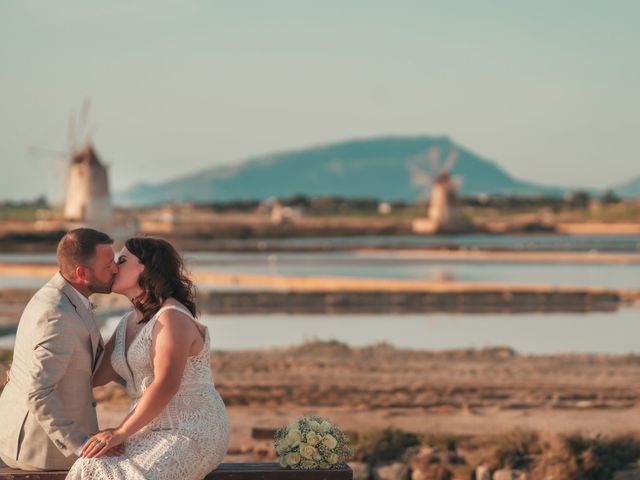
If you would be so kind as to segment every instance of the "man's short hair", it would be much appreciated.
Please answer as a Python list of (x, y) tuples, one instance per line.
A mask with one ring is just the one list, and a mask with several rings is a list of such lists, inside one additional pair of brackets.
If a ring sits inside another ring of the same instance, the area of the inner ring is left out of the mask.
[(87, 265), (96, 257), (96, 246), (100, 244), (113, 244), (114, 241), (106, 234), (97, 230), (89, 228), (77, 228), (66, 233), (59, 243), (57, 249), (57, 259), (60, 270), (63, 274), (72, 275), (78, 265)]

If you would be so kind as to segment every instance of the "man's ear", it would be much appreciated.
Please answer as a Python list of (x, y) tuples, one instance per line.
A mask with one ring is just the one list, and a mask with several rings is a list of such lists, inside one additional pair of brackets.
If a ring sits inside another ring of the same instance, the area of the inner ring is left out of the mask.
[(88, 279), (88, 272), (86, 267), (81, 265), (78, 265), (75, 270), (76, 278), (77, 276), (78, 280), (85, 281)]

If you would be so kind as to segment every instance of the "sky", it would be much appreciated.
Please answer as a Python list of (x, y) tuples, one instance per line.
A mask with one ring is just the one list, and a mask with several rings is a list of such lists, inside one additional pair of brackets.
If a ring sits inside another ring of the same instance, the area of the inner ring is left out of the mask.
[(27, 200), (44, 194), (52, 201), (61, 200), (65, 160), (31, 152), (31, 145), (61, 151), (67, 150), (69, 117), (90, 97), (89, 128), (99, 155), (109, 164), (113, 190), (122, 190), (140, 182), (158, 182), (216, 165), (234, 163), (252, 156), (352, 139), (389, 135), (447, 135), (459, 144), (497, 163), (518, 178), (551, 185), (604, 188), (640, 175), (640, 28), (640, 2), (633, 0), (600, 1), (586, 0), (478, 0), (410, 1), (345, 0), (117, 1), (60, 1), (0, 0), (0, 199)]

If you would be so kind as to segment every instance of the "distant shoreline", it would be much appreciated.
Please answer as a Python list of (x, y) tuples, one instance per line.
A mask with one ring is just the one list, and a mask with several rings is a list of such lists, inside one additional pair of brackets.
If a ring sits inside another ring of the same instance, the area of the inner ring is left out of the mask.
[[(433, 235), (420, 235), (412, 233), (410, 221), (406, 220), (352, 218), (307, 219), (279, 224), (253, 220), (251, 216), (235, 218), (219, 215), (213, 223), (200, 224), (196, 223), (173, 226), (160, 223), (141, 225), (139, 234), (160, 236), (173, 242), (183, 250), (196, 251), (244, 252), (277, 251), (301, 252), (324, 251), (348, 251), (363, 248), (408, 249), (417, 245), (406, 246), (405, 239), (411, 238), (418, 243), (422, 240), (441, 249), (455, 250), (462, 248), (463, 239), (471, 237), (493, 238), (499, 246), (481, 248), (487, 251), (509, 250), (509, 245), (502, 245), (501, 238), (512, 236), (538, 238), (561, 238), (572, 237), (579, 241), (590, 236), (604, 241), (615, 237), (640, 236), (640, 223), (566, 222), (541, 226), (516, 224), (508, 221), (492, 221), (476, 227), (473, 231)], [(54, 251), (58, 241), (65, 234), (64, 224), (59, 222), (34, 228), (34, 222), (4, 222), (0, 231), (0, 252), (32, 253)], [(629, 251), (640, 251), (640, 239)], [(370, 247), (371, 242), (384, 242), (382, 246)]]
[[(158, 233), (153, 235), (168, 239), (184, 252), (257, 253), (303, 253), (326, 252), (381, 251), (387, 252), (398, 251), (422, 251), (438, 252), (442, 255), (471, 250), (488, 254), (510, 252), (517, 254), (525, 252), (548, 252), (557, 254), (590, 252), (590, 258), (594, 258), (593, 253), (603, 254), (608, 253), (617, 254), (640, 255), (640, 239), (633, 245), (619, 247), (615, 245), (596, 248), (578, 247), (573, 246), (565, 249), (541, 246), (530, 246), (525, 250), (516, 246), (502, 245), (497, 244), (488, 246), (465, 245), (462, 236), (458, 242), (450, 236), (445, 237), (431, 236), (434, 241), (424, 246), (409, 245), (400, 239), (408, 238), (404, 235), (396, 235), (398, 240), (388, 235), (378, 236), (367, 235), (342, 237), (340, 241), (334, 241), (335, 237), (329, 235), (325, 238), (319, 237), (308, 237), (252, 238), (217, 238), (213, 237), (196, 239), (179, 237)], [(0, 253), (6, 254), (53, 253), (62, 234), (53, 238), (15, 240), (0, 236)], [(531, 234), (532, 241), (539, 238), (573, 238), (579, 242), (595, 235), (586, 233), (571, 235), (546, 233), (544, 234)], [(605, 244), (608, 239), (619, 237), (626, 238), (628, 234), (613, 234), (597, 234), (598, 240)], [(498, 240), (506, 235), (483, 235), (482, 238), (494, 238)], [(371, 246), (371, 242), (378, 245)]]

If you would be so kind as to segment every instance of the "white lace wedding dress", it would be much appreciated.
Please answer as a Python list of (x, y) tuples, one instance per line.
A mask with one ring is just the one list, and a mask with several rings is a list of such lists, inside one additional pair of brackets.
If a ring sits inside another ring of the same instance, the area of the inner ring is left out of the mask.
[(197, 322), (188, 311), (176, 306), (162, 307), (142, 328), (130, 344), (129, 350), (125, 353), (126, 314), (117, 326), (115, 344), (111, 359), (114, 370), (126, 381), (126, 389), (132, 400), (129, 411), (133, 409), (144, 392), (154, 380), (153, 366), (151, 358), (152, 328), (160, 312), (172, 307), (190, 316), (205, 332), (204, 348), (196, 355), (189, 357), (178, 392), (157, 417), (127, 440), (124, 454), (118, 457), (80, 458), (74, 463), (66, 478), (73, 480), (87, 479), (132, 480), (159, 480), (163, 479), (200, 480), (221, 463), (228, 447), (230, 430), (226, 408), (214, 385), (210, 363), (210, 339), (207, 327)]

